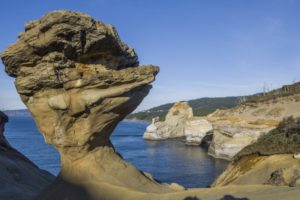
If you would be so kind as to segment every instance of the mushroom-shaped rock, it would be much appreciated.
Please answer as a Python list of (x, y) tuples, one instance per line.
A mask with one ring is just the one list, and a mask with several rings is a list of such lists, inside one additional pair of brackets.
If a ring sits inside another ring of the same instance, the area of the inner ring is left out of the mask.
[[(11, 76), (16, 78), (15, 83), (17, 90), (26, 106), (32, 114), (46, 142), (52, 145), (60, 152), (62, 169), (55, 183), (41, 195), (41, 199), (53, 199), (53, 196), (73, 199), (72, 195), (77, 195), (79, 199), (92, 198), (98, 199), (100, 190), (95, 190), (103, 183), (149, 192), (174, 191), (168, 186), (162, 186), (152, 179), (142, 173), (124, 160), (116, 153), (109, 139), (112, 132), (118, 123), (137, 107), (150, 90), (150, 84), (154, 79), (160, 68), (151, 65), (138, 67), (138, 58), (134, 50), (121, 41), (114, 27), (95, 20), (82, 13), (66, 11), (55, 11), (47, 14), (39, 20), (28, 23), (24, 32), (20, 34), (17, 42), (6, 49), (1, 55), (7, 73)], [(85, 189), (92, 187), (95, 191)]]

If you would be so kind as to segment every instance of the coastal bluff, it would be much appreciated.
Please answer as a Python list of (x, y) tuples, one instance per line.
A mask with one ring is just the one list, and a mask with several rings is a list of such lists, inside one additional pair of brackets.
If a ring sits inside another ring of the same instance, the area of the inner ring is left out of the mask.
[(55, 199), (60, 200), (159, 200), (220, 199), (253, 199), (257, 200), (274, 199), (295, 200), (300, 194), (300, 188), (290, 188), (285, 186), (255, 185), (232, 185), (221, 187), (194, 189), (186, 189), (177, 184), (160, 183), (147, 173), (142, 172), (126, 161), (115, 150), (110, 140), (110, 135), (119, 122), (137, 107), (148, 93), (160, 68), (152, 65), (139, 66), (138, 57), (134, 50), (121, 41), (114, 27), (95, 20), (89, 16), (81, 13), (68, 11), (55, 11), (44, 15), (41, 19), (29, 22), (25, 27), (25, 31), (19, 35), (17, 42), (6, 49), (1, 55), (7, 74), (15, 78), (16, 88), (22, 100), (31, 113), (46, 143), (53, 145), (61, 155), (61, 170), (57, 178), (35, 198), (41, 200)]
[(200, 117), (194, 117), (192, 109), (187, 102), (178, 102), (173, 105), (169, 110), (166, 116), (164, 121), (159, 121), (159, 118), (153, 118), (151, 124), (147, 128), (143, 136), (144, 139), (149, 140), (161, 140), (179, 138), (184, 138), (186, 145), (199, 145), (207, 134), (212, 131), (212, 125), (206, 120)]

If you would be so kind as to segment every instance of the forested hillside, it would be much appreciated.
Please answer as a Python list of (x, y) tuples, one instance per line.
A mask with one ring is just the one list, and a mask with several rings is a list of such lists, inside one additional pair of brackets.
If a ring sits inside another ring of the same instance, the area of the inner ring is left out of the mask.
[[(239, 103), (242, 98), (243, 97), (225, 97), (209, 98), (205, 97), (207, 98), (202, 98), (191, 100), (188, 101), (189, 105), (193, 108), (194, 115), (197, 116), (204, 116), (210, 113), (211, 113), (217, 109), (221, 109), (230, 108), (235, 106)], [(153, 117), (159, 116), (160, 120), (164, 120), (166, 114), (170, 108), (171, 108), (174, 103), (170, 103), (162, 105), (147, 110), (131, 114), (126, 118), (129, 119), (133, 119), (150, 121)]]

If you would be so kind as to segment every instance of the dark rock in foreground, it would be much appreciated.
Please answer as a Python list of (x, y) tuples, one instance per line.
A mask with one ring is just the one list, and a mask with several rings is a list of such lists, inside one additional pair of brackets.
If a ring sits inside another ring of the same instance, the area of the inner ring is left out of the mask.
[(4, 113), (0, 112), (0, 185), (1, 183), (0, 192), (0, 199), (7, 200), (31, 200), (35, 197), (46, 187), (53, 181), (55, 177), (49, 173), (45, 171), (40, 169), (32, 162), (26, 157), (11, 146), (6, 139), (3, 134), (4, 129), (4, 125), (8, 120), (7, 116)]

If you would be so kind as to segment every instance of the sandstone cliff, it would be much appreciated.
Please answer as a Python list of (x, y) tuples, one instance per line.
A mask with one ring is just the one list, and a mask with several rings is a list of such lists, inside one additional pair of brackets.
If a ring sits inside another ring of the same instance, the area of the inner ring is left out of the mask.
[(187, 102), (178, 102), (173, 105), (168, 112), (164, 121), (159, 121), (159, 118), (154, 118), (151, 124), (147, 127), (146, 131), (143, 136), (145, 140), (160, 140), (176, 138), (185, 138), (186, 144), (193, 145), (199, 145), (202, 141), (206, 134), (212, 130), (211, 124), (204, 119), (199, 117), (194, 117), (192, 108), (188, 104)]
[(292, 190), (286, 187), (277, 187), (256, 185), (252, 186), (231, 186), (208, 189), (193, 189), (185, 190), (177, 184), (165, 184), (156, 182), (150, 175), (141, 172), (123, 159), (114, 149), (109, 137), (116, 125), (129, 113), (134, 110), (150, 90), (149, 84), (153, 81), (158, 71), (158, 67), (150, 66), (139, 67), (137, 56), (134, 51), (121, 41), (115, 29), (111, 26), (95, 20), (88, 16), (80, 13), (67, 11), (56, 11), (47, 14), (37, 21), (30, 22), (26, 25), (25, 32), (21, 33), (17, 42), (5, 50), (1, 55), (7, 73), (16, 78), (15, 84), (18, 92), (34, 118), (47, 143), (51, 144), (60, 152), (62, 169), (56, 180), (39, 195), (37, 199), (59, 199), (125, 200), (133, 200), (202, 199), (225, 199), (231, 198), (264, 199), (294, 199), (300, 195), (300, 189), (298, 188)]
[(248, 103), (244, 103), (231, 109), (225, 110), (219, 110), (207, 116), (208, 121), (213, 124), (213, 129), (214, 129), (212, 142), (209, 148), (209, 154), (215, 157), (230, 160), (241, 150), (245, 147), (255, 142), (260, 136), (264, 135), (276, 127), (277, 124), (284, 118), (292, 115), (296, 117), (300, 116), (300, 94), (291, 94), (291, 95), (280, 97), (276, 97), (262, 101)]
[(252, 155), (250, 156), (246, 156), (237, 161), (231, 163), (227, 168), (215, 181), (212, 186), (216, 187), (230, 185), (257, 185), (261, 184), (268, 185), (300, 187), (300, 160), (294, 158), (292, 154), (279, 154), (281, 155), (263, 156)]

